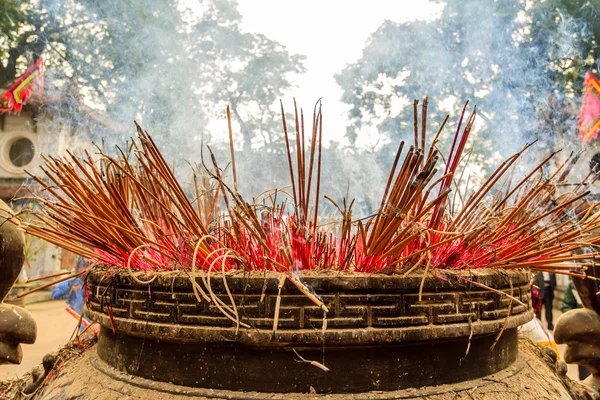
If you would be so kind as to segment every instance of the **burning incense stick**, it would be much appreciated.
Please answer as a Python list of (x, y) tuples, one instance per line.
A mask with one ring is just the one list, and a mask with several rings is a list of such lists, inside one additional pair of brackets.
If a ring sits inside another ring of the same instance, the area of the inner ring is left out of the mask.
[[(137, 125), (137, 140), (113, 157), (100, 149), (97, 160), (87, 153), (81, 158), (69, 153), (67, 158), (44, 157), (43, 177), (33, 177), (54, 199), (40, 199), (42, 209), (31, 222), (12, 220), (27, 232), (70, 250), (100, 264), (140, 271), (177, 270), (196, 271), (208, 271), (219, 261), (222, 275), (232, 270), (261, 271), (268, 270), (282, 273), (304, 294), (325, 311), (327, 307), (299, 279), (297, 271), (323, 269), (367, 273), (390, 272), (404, 273), (424, 269), (527, 268), (579, 276), (598, 259), (600, 217), (595, 204), (586, 204), (586, 187), (598, 178), (593, 174), (567, 192), (559, 192), (578, 157), (571, 157), (546, 179), (541, 179), (540, 170), (557, 155), (552, 152), (518, 181), (513, 168), (530, 145), (508, 158), (475, 191), (449, 196), (453, 188), (463, 188), (465, 163), (470, 162), (468, 146), (477, 110), (468, 115), (468, 102), (464, 107), (444, 166), (437, 147), (447, 116), (429, 143), (427, 136), (427, 98), (424, 98), (419, 119), (418, 100), (414, 102), (414, 143), (406, 151), (404, 143), (399, 143), (378, 210), (364, 221), (352, 221), (353, 200), (340, 203), (321, 193), (320, 179), (328, 166), (322, 164), (322, 133), (323, 115), (320, 101), (315, 104), (311, 126), (305, 126), (304, 112), (294, 104), (294, 130), (291, 145), (283, 105), (281, 111), (291, 187), (290, 202), (273, 200), (270, 206), (247, 201), (240, 195), (237, 178), (230, 113), (227, 109), (233, 177), (233, 185), (229, 183), (209, 147), (211, 167), (202, 162), (202, 170), (194, 171), (194, 199), (190, 200), (151, 136)], [(331, 202), (341, 215), (339, 237), (320, 228), (319, 217), (321, 196)], [(196, 296), (212, 300), (233, 320), (240, 324), (235, 304), (227, 305), (195, 283)]]

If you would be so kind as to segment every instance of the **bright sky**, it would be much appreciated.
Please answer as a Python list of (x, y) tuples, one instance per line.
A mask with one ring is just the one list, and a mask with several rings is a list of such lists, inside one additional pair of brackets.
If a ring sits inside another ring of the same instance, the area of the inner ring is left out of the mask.
[(295, 97), (300, 105), (306, 110), (311, 110), (318, 97), (323, 97), (324, 121), (323, 133), (325, 141), (333, 139), (340, 140), (345, 132), (346, 106), (340, 100), (342, 92), (333, 77), (347, 65), (359, 59), (369, 36), (387, 19), (396, 22), (405, 22), (415, 20), (430, 20), (436, 18), (443, 8), (443, 4), (433, 3), (428, 0), (371, 0), (367, 1), (343, 0), (305, 0), (298, 2), (275, 0), (238, 0), (239, 4), (238, 10), (243, 16), (242, 27), (245, 31), (262, 33), (284, 45), (292, 52), (307, 56), (305, 63), (307, 72), (298, 78), (296, 82), (297, 88), (293, 89), (283, 100), (287, 111), (292, 109), (292, 98)]

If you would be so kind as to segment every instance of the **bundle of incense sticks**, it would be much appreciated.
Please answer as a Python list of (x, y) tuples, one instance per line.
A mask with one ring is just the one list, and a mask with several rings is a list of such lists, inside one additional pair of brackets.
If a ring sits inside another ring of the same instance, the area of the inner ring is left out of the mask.
[[(96, 156), (45, 157), (44, 177), (31, 176), (54, 198), (38, 198), (42, 206), (33, 222), (19, 222), (25, 231), (85, 257), (97, 264), (147, 271), (184, 269), (189, 271), (272, 270), (292, 275), (301, 270), (329, 270), (372, 273), (381, 272), (407, 274), (417, 269), (465, 269), (485, 267), (506, 268), (525, 268), (582, 276), (598, 256), (600, 212), (585, 201), (588, 186), (596, 181), (598, 176), (591, 174), (580, 184), (565, 192), (558, 191), (577, 162), (573, 155), (546, 178), (542, 170), (557, 153), (552, 153), (518, 180), (515, 166), (530, 145), (505, 160), (478, 189), (465, 193), (460, 192), (469, 158), (465, 151), (476, 116), (476, 109), (465, 120), (467, 105), (463, 108), (449, 153), (444, 158), (437, 147), (448, 116), (430, 141), (427, 136), (426, 97), (418, 117), (418, 100), (414, 102), (414, 144), (400, 143), (378, 210), (369, 219), (352, 221), (352, 201), (343, 200), (342, 206), (321, 192), (320, 179), (328, 166), (321, 163), (322, 113), (320, 102), (315, 106), (310, 131), (306, 132), (303, 112), (295, 107), (295, 132), (288, 133), (283, 105), (282, 114), (290, 176), (291, 193), (285, 190), (266, 192), (250, 203), (239, 194), (233, 145), (230, 150), (234, 184), (230, 185), (210, 148), (210, 162), (194, 168), (194, 193), (185, 193), (159, 149), (148, 133), (137, 126), (137, 139), (114, 157), (99, 149)], [(319, 205), (321, 201), (330, 201), (341, 214), (340, 234), (335, 236), (319, 227)], [(229, 118), (230, 142), (233, 137)]]

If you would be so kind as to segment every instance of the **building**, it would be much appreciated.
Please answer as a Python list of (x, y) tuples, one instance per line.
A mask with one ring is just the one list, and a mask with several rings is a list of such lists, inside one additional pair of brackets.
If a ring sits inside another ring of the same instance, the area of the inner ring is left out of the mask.
[[(81, 124), (72, 123), (80, 120), (81, 114), (72, 119), (61, 102), (44, 95), (33, 94), (19, 115), (8, 113), (0, 114), (0, 197), (16, 212), (22, 212), (22, 217), (26, 219), (30, 217), (32, 211), (39, 207), (39, 201), (34, 200), (36, 196), (45, 196), (50, 194), (40, 192), (40, 187), (28, 176), (27, 171), (38, 176), (44, 176), (40, 166), (43, 161), (42, 155), (61, 156), (65, 155), (67, 149), (77, 152), (85, 142), (86, 135), (81, 135)], [(26, 259), (23, 278), (30, 278), (49, 275), (64, 270), (74, 269), (77, 256), (40, 239), (26, 235)], [(85, 140), (77, 140), (81, 136)]]

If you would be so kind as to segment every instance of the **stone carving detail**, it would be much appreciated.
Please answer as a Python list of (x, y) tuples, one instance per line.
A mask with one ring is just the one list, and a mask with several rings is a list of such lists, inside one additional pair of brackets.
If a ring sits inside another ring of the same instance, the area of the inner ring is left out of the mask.
[[(344, 293), (327, 294), (320, 296), (330, 311), (327, 316), (328, 328), (341, 329), (372, 328), (396, 328), (442, 324), (465, 323), (479, 320), (484, 321), (503, 320), (508, 316), (510, 302), (509, 298), (484, 289), (459, 292), (444, 291), (423, 293), (422, 301), (418, 301), (418, 294), (413, 291), (389, 290), (363, 294), (358, 290), (348, 290)], [(132, 287), (114, 287), (105, 282), (98, 284), (88, 281), (89, 302), (87, 307), (93, 312), (146, 323), (151, 322), (187, 325), (231, 327), (233, 323), (221, 313), (215, 305), (204, 300), (199, 303), (192, 292), (179, 292), (178, 288), (152, 287), (143, 289)], [(323, 312), (307, 298), (292, 288), (282, 293), (278, 330), (320, 328), (323, 322)], [(233, 297), (242, 320), (259, 329), (272, 329), (278, 293), (266, 293), (261, 303), (262, 294), (249, 288), (245, 294), (235, 293)], [(530, 296), (528, 284), (514, 287), (512, 296), (529, 305)], [(510, 308), (512, 316), (527, 312), (529, 308), (514, 302)], [(220, 292), (218, 296), (226, 305), (231, 302), (228, 296)], [(504, 293), (509, 294), (511, 289), (503, 288)]]
[(582, 382), (595, 391), (596, 396), (600, 398), (600, 294), (600, 282), (596, 280), (600, 277), (600, 266), (592, 266), (587, 270), (587, 274), (597, 279), (585, 279), (572, 278), (576, 288), (582, 301), (584, 308), (573, 309), (560, 316), (556, 324), (554, 334), (556, 342), (560, 344), (566, 344), (567, 348), (564, 355), (566, 362), (581, 365), (589, 369), (592, 375)]
[(13, 215), (12, 210), (0, 199), (0, 364), (10, 363), (19, 364), (22, 359), (22, 350), (19, 343), (31, 344), (35, 342), (37, 331), (37, 327), (30, 313), (24, 309), (13, 305), (2, 303), (20, 273), (24, 260), (24, 249), (25, 245), (23, 233), (19, 231), (15, 225), (6, 219)]

